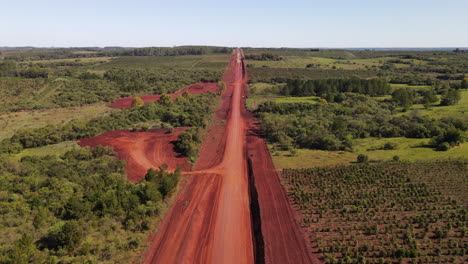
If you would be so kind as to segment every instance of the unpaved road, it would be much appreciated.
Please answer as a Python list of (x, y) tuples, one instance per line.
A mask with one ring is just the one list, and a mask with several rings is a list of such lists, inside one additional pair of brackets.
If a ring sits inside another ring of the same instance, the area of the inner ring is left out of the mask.
[(227, 87), (223, 93), (224, 101), (217, 113), (222, 117), (217, 121), (222, 121), (223, 112), (227, 114), (227, 123), (211, 129), (207, 136), (216, 139), (208, 146), (203, 146), (200, 157), (204, 157), (205, 152), (222, 153), (221, 160), (218, 155), (207, 153), (207, 157), (213, 157), (212, 161), (201, 158), (196, 167), (201, 168), (203, 173), (195, 173), (186, 185), (165, 219), (153, 243), (146, 254), (143, 263), (246, 263), (254, 263), (253, 243), (249, 205), (248, 181), (245, 152), (245, 122), (244, 117), (241, 113), (241, 104), (245, 82), (242, 75), (242, 63), (240, 50), (236, 50), (232, 57), (224, 78)]

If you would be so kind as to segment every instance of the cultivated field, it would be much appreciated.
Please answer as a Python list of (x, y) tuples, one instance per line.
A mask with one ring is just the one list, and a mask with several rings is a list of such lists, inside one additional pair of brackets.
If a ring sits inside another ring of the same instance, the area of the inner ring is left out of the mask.
[(468, 193), (466, 160), (453, 161), (341, 166), (334, 168), (296, 169), (284, 169), (282, 173), (285, 186), (301, 214), (301, 223), (308, 233), (315, 252), (327, 263), (463, 263), (467, 261), (466, 254), (467, 233), (466, 235)]

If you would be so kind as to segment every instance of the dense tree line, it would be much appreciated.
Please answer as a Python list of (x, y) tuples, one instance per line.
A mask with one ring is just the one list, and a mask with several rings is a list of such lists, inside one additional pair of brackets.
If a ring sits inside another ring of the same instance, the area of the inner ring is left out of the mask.
[(291, 96), (318, 96), (333, 95), (339, 93), (351, 92), (356, 93), (365, 94), (371, 96), (382, 96), (390, 93), (391, 89), (390, 84), (386, 81), (382, 79), (334, 79), (312, 80), (292, 79), (294, 80), (287, 80), (286, 85), (281, 92), (282, 95)]
[[(353, 146), (353, 138), (380, 137), (436, 138), (450, 131), (464, 131), (468, 130), (466, 119), (450, 118), (435, 119), (428, 116), (411, 115), (393, 116), (395, 109), (392, 103), (380, 103), (366, 96), (357, 94), (344, 94), (345, 97), (341, 103), (316, 104), (300, 103), (283, 103), (265, 102), (258, 107), (257, 113), (261, 121), (262, 127), (269, 142), (277, 143), (284, 149), (295, 147), (328, 150), (351, 150)], [(437, 140), (437, 144), (442, 143)], [(459, 143), (449, 143), (452, 145)]]
[(260, 54), (247, 54), (245, 55), (245, 59), (249, 60), (268, 61), (279, 61), (283, 59), (282, 57), (277, 54), (267, 53), (262, 53)]
[[(69, 151), (59, 157), (53, 156), (26, 156), (17, 161), (0, 158), (0, 196), (3, 217), (0, 221), (5, 237), (0, 238), (2, 245), (0, 249), (0, 263), (58, 263), (62, 261), (78, 263), (92, 263), (115, 260), (111, 262), (129, 262), (129, 253), (143, 244), (146, 231), (150, 229), (153, 220), (160, 212), (160, 208), (164, 199), (173, 192), (178, 182), (180, 171), (176, 169), (174, 173), (165, 172), (165, 165), (158, 169), (150, 169), (142, 182), (134, 184), (125, 181), (124, 162), (117, 159), (112, 149), (107, 147), (98, 146), (93, 149), (81, 148)], [(116, 260), (118, 256), (128, 258), (125, 260)]]
[(107, 48), (69, 48), (47, 49), (36, 49), (25, 52), (19, 52), (13, 55), (9, 55), (5, 56), (5, 60), (17, 61), (40, 60), (62, 59), (77, 58), (102, 57), (105, 56), (166, 56), (189, 55), (199, 55), (217, 53), (230, 53), (232, 49), (227, 47), (205, 46), (179, 46), (175, 47), (156, 47), (134, 48), (109, 47)]
[(46, 69), (42, 68), (37, 65), (29, 65), (21, 68), (17, 67), (16, 63), (15, 63), (11, 61), (6, 61), (1, 63), (0, 64), (0, 77), (12, 77), (35, 78), (47, 78), (49, 77), (49, 73)]
[[(5, 70), (0, 72), (0, 87), (0, 112), (7, 111), (17, 111), (27, 109), (35, 109), (57, 107), (80, 106), (100, 102), (112, 102), (115, 98), (145, 94), (154, 94), (171, 93), (191, 84), (203, 81), (218, 81), (221, 77), (221, 71), (211, 70), (161, 68), (157, 69), (110, 69), (102, 75), (87, 71), (73, 72), (75, 71), (64, 72), (61, 77), (54, 76), (50, 78), (23, 78), (17, 70), (11, 71), (7, 69), (16, 69), (13, 62), (6, 62), (0, 65)], [(47, 73), (51, 69), (43, 69), (33, 66), (28, 74), (32, 74), (38, 69), (43, 70)], [(46, 88), (49, 96), (44, 98), (41, 94)]]
[(148, 102), (143, 106), (114, 112), (107, 116), (99, 117), (87, 121), (81, 120), (73, 120), (63, 125), (48, 125), (43, 128), (19, 130), (11, 138), (0, 141), (0, 153), (16, 153), (25, 148), (32, 148), (69, 140), (91, 137), (103, 132), (107, 131), (130, 128), (134, 124), (155, 120), (159, 120), (174, 127), (190, 126), (202, 128), (206, 126), (208, 116), (212, 109), (212, 103), (215, 96), (213, 93), (205, 93), (197, 96), (189, 95), (181, 96), (169, 104), (163, 104), (155, 102)]
[(225, 47), (201, 46), (181, 46), (172, 48), (166, 47), (156, 47), (138, 48), (133, 50), (129, 55), (134, 56), (168, 56), (191, 55), (199, 55), (217, 53), (230, 53), (232, 49)]

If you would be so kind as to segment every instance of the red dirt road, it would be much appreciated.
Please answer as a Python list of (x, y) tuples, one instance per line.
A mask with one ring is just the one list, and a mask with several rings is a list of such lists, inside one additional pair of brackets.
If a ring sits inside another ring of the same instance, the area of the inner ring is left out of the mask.
[(173, 170), (180, 166), (184, 171), (188, 171), (190, 168), (187, 158), (182, 156), (173, 150), (174, 146), (171, 142), (177, 140), (179, 134), (188, 128), (176, 128), (173, 133), (166, 133), (166, 129), (154, 129), (146, 131), (131, 132), (127, 130), (115, 131), (109, 131), (95, 137), (78, 140), (80, 146), (87, 146), (94, 147), (98, 145), (113, 147), (120, 159), (127, 162), (126, 170), (129, 182), (140, 182), (149, 168), (157, 168), (165, 162), (168, 166), (168, 170)]
[[(216, 93), (218, 90), (216, 83), (197, 83), (184, 88), (174, 93), (169, 94), (173, 100), (177, 97), (181, 95), (186, 91), (192, 94), (197, 94), (209, 91)], [(113, 108), (125, 109), (130, 108), (134, 97), (125, 97), (116, 99), (114, 103), (108, 105)], [(145, 103), (151, 101), (159, 101), (161, 95), (147, 95), (140, 97)]]
[[(217, 117), (213, 125), (209, 130), (206, 137), (212, 139), (204, 142), (199, 161), (195, 167), (202, 170), (191, 176), (190, 183), (185, 186), (165, 219), (153, 243), (146, 253), (144, 263), (254, 263), (248, 188), (247, 169), (245, 160), (245, 121), (241, 111), (241, 103), (244, 81), (242, 77), (242, 66), (241, 53), (237, 50), (233, 55), (224, 78), (227, 87), (223, 93), (223, 102), (217, 113)], [(227, 124), (223, 126), (222, 118), (228, 112)], [(203, 158), (205, 153), (213, 159)], [(212, 155), (213, 151), (222, 155)]]

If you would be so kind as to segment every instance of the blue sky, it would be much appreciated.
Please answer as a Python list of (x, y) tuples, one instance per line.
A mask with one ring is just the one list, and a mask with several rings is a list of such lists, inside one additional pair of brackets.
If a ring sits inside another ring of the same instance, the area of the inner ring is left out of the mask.
[(0, 0), (0, 46), (45, 46), (49, 47), (88, 46), (154, 46), (199, 45), (291, 47), (468, 47), (468, 0), (448, 0), (442, 1), (424, 0), (364, 0), (360, 1), (328, 0), (321, 1), (291, 0), (278, 1), (252, 0), (225, 1), (139, 0), (127, 1), (91, 0), (42, 0)]

